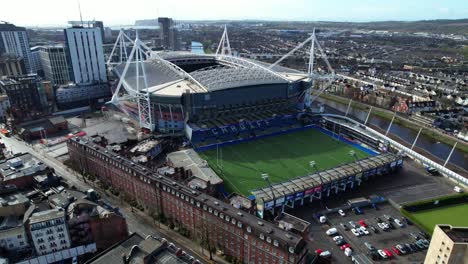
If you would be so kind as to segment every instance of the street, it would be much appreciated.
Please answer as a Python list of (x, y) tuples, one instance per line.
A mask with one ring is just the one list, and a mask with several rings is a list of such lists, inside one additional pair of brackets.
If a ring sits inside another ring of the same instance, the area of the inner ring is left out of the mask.
[(81, 180), (83, 177), (76, 172), (68, 168), (61, 162), (47, 155), (44, 150), (37, 150), (25, 142), (21, 141), (14, 137), (6, 137), (1, 134), (1, 139), (5, 145), (8, 151), (15, 153), (29, 153), (37, 157), (49, 166), (55, 169), (55, 173), (67, 181), (70, 186), (75, 186), (78, 190), (83, 191), (90, 189), (95, 189), (101, 197), (115, 207), (119, 207), (127, 222), (129, 233), (138, 232), (144, 237), (151, 235), (168, 238), (168, 240), (172, 241), (189, 254), (206, 263), (228, 263), (213, 253), (214, 260), (210, 261), (207, 255), (207, 250), (202, 254), (202, 250), (200, 246), (189, 239), (168, 228), (157, 228), (151, 218), (136, 209), (131, 209), (128, 205), (123, 203), (116, 197), (108, 194)]

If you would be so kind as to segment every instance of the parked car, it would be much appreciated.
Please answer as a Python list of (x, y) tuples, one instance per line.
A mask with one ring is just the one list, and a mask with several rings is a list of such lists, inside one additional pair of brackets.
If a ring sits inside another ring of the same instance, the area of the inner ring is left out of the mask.
[(428, 234), (422, 231), (418, 231), (420, 232), (416, 233), (425, 239), (429, 239), (430, 237)]
[(365, 222), (365, 221), (361, 219), (361, 221), (360, 219), (358, 223), (363, 227), (367, 227), (368, 226)]
[(378, 222), (376, 223), (381, 223), (382, 221), (383, 220), (379, 217), (375, 217), (374, 219)]
[(384, 218), (390, 221), (393, 219), (390, 215), (385, 215), (387, 214), (383, 215)]
[(376, 209), (374, 210), (379, 210), (379, 206), (378, 208), (377, 204), (373, 203), (371, 204), (372, 208)]
[(350, 256), (351, 256), (353, 251), (352, 250), (349, 246), (348, 249), (347, 247), (344, 251), (344, 254), (349, 257)]
[(382, 222), (380, 223), (378, 223), (378, 227), (385, 231), (389, 229), (389, 227), (386, 223)]
[(350, 247), (350, 244), (347, 243), (343, 245), (339, 248), (342, 250), (346, 250), (345, 249)]
[(362, 225), (359, 229), (366, 235), (369, 235), (371, 233), (363, 226)]
[(391, 247), (391, 250), (397, 255), (401, 255), (401, 252), (395, 247)]
[(413, 251), (414, 252), (419, 251), (420, 248), (415, 245), (414, 243), (411, 243), (409, 244), (411, 248)]
[(331, 228), (327, 230), (326, 233), (326, 234), (330, 236), (336, 234), (337, 233), (337, 229), (335, 228)]
[(347, 215), (345, 213), (341, 208), (339, 211), (338, 209), (338, 214), (343, 217)]
[(330, 258), (332, 254), (331, 253), (330, 251), (325, 251), (319, 254), (319, 256), (323, 258)]
[(379, 230), (374, 227), (373, 225), (369, 225), (369, 228), (375, 233), (379, 233)]
[(356, 236), (359, 237), (360, 235), (360, 234), (357, 230), (353, 228), (352, 230), (351, 228), (351, 232)]
[(333, 239), (333, 241), (337, 242), (335, 241), (339, 240), (344, 238), (341, 236), (335, 236), (331, 239)]
[(348, 222), (352, 228), (356, 228), (357, 226), (355, 222), (351, 221)]
[(385, 259), (389, 258), (388, 257), (384, 251), (379, 249), (378, 251), (377, 251), (380, 256)]
[(339, 246), (343, 245), (347, 243), (344, 239), (339, 239), (341, 240), (338, 240), (334, 243), (338, 246)]
[(317, 249), (316, 251), (315, 249), (315, 253), (318, 255), (319, 255), (323, 252), (325, 252), (321, 249)]
[(391, 221), (389, 220), (387, 223), (388, 227), (391, 229), (395, 229), (395, 227)]
[(340, 225), (343, 229), (347, 231), (348, 230), (349, 230), (348, 226), (346, 224), (342, 223), (340, 223)]
[(406, 254), (407, 252), (404, 246), (399, 244), (398, 243), (395, 247), (403, 254)]
[(319, 221), (322, 225), (323, 224), (327, 222), (327, 220), (326, 216), (320, 216)]
[(417, 240), (421, 238), (416, 234), (411, 232), (409, 235), (414, 239)]
[(425, 247), (423, 243), (422, 244), (419, 240), (415, 242), (415, 245), (420, 249), (425, 249)]
[(403, 223), (398, 219), (395, 218), (394, 220), (395, 224), (396, 224), (400, 227), (404, 227)]
[(365, 242), (364, 244), (368, 249), (372, 251), (373, 250), (375, 250), (375, 247), (370, 244), (369, 242)]
[(386, 248), (383, 249), (383, 250), (388, 257), (391, 258), (393, 255), (393, 253), (389, 250)]
[(407, 243), (405, 243), (405, 245), (406, 249), (407, 249), (411, 252), (415, 252), (415, 251), (411, 246), (411, 244)]

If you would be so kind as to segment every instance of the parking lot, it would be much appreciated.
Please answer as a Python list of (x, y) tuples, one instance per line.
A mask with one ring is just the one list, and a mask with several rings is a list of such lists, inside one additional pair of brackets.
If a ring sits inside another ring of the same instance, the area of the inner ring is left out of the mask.
[[(382, 249), (387, 249), (394, 255), (386, 260), (380, 257), (373, 260), (375, 262), (406, 263), (420, 263), (424, 262), (426, 250), (419, 249), (414, 252), (409, 252), (398, 255), (393, 248), (398, 244), (412, 244), (416, 241), (409, 233), (419, 234), (420, 230), (414, 225), (405, 224), (401, 228), (391, 219), (394, 229), (390, 228), (385, 231), (378, 227), (377, 221), (377, 217), (386, 223), (390, 222), (383, 215), (391, 216), (394, 219), (403, 219), (398, 210), (386, 203), (378, 205), (378, 210), (370, 207), (362, 208), (363, 214), (357, 215), (350, 210), (344, 211), (345, 216), (341, 216), (337, 213), (332, 213), (327, 215), (327, 223), (321, 224), (316, 220), (312, 222), (312, 235), (313, 240), (312, 244), (318, 248), (332, 252), (332, 262), (337, 263), (347, 263), (351, 262), (351, 258), (345, 256), (342, 249), (333, 242), (333, 237), (340, 235), (350, 246), (353, 250), (353, 255), (360, 254), (367, 254), (369, 250), (364, 243), (368, 243), (377, 250)], [(351, 226), (349, 222), (353, 221), (358, 227), (361, 220), (368, 226), (366, 230), (370, 233), (358, 237), (351, 232)], [(335, 227), (339, 233), (329, 236), (325, 234), (326, 230)], [(341, 224), (346, 225), (346, 231)], [(377, 230), (372, 230), (371, 226)]]

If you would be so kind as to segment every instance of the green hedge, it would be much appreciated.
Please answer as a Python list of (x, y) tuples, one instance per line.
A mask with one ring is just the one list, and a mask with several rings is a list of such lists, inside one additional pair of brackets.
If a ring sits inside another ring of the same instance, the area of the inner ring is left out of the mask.
[[(403, 205), (402, 209), (403, 209), (409, 212), (416, 212), (422, 210), (427, 210), (436, 208), (441, 207), (457, 204), (468, 202), (468, 194), (464, 193), (460, 194), (458, 194), (443, 196), (438, 197), (426, 200), (418, 201), (416, 202)], [(433, 203), (438, 200), (438, 205)]]

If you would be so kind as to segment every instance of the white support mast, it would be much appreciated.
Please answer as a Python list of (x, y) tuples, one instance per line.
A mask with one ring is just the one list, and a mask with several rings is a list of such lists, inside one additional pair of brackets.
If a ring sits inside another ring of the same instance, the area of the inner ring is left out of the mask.
[[(127, 49), (133, 41), (127, 36), (123, 30), (124, 29), (120, 29), (118, 36), (112, 50), (106, 63), (109, 69), (110, 69), (115, 65), (123, 63), (127, 61), (129, 57), (127, 51)], [(118, 61), (116, 62), (113, 61), (114, 56), (117, 49), (118, 49)]]
[(225, 24), (224, 31), (220, 40), (218, 47), (216, 51), (216, 56), (232, 56), (232, 52), (231, 48), (227, 31), (227, 27)]
[[(132, 98), (135, 100), (138, 106), (139, 124), (141, 128), (146, 128), (153, 131), (155, 127), (153, 123), (150, 96), (147, 90), (148, 86), (145, 67), (145, 62), (148, 58), (148, 48), (143, 44), (139, 38), (138, 32), (136, 32), (136, 38), (133, 47), (127, 60), (116, 89), (110, 102), (117, 106), (122, 99), (125, 100)], [(125, 78), (127, 74), (129, 67), (135, 67), (135, 75), (136, 87), (127, 87), (126, 84)], [(128, 96), (121, 95), (122, 87), (128, 94)], [(143, 84), (140, 85), (140, 79), (143, 78)]]

